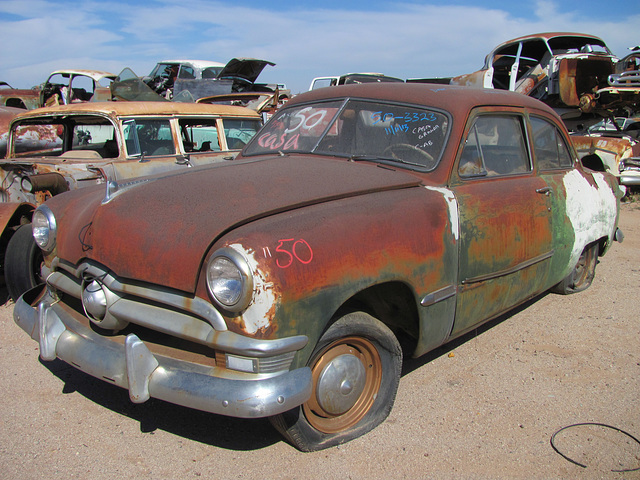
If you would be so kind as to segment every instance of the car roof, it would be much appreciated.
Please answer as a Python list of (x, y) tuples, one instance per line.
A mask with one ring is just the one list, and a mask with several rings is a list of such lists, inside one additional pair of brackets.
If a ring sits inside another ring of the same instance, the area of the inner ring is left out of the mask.
[(545, 111), (560, 120), (556, 113), (548, 106), (539, 100), (517, 93), (501, 90), (435, 84), (405, 83), (367, 83), (352, 85), (342, 85), (303, 93), (295, 96), (288, 102), (287, 106), (309, 101), (329, 100), (347, 97), (400, 102), (437, 108), (450, 112), (455, 115), (464, 114), (474, 107), (483, 105), (527, 107)]
[(87, 76), (95, 80), (99, 80), (106, 77), (109, 78), (116, 78), (117, 75), (109, 72), (96, 70), (72, 69), (67, 69), (63, 70), (57, 70), (51, 73), (49, 77), (50, 77), (56, 74), (63, 74), (82, 75)]
[(546, 32), (540, 33), (527, 35), (515, 38), (504, 42), (499, 45), (496, 49), (500, 47), (525, 40), (539, 39), (548, 40), (555, 38), (562, 37), (571, 37), (582, 38), (591, 40), (595, 40), (599, 43), (605, 45), (604, 41), (599, 37), (593, 35), (581, 33), (567, 32)]
[(110, 102), (86, 102), (42, 108), (31, 110), (17, 116), (16, 119), (49, 115), (72, 114), (87, 114), (96, 113), (119, 116), (150, 115), (213, 115), (250, 117), (261, 118), (258, 113), (245, 107), (238, 106), (171, 102), (128, 101), (114, 101)]
[(164, 60), (157, 63), (162, 64), (189, 64), (196, 68), (200, 69), (208, 67), (223, 67), (226, 65), (223, 63), (210, 61), (196, 60), (178, 59), (176, 60)]

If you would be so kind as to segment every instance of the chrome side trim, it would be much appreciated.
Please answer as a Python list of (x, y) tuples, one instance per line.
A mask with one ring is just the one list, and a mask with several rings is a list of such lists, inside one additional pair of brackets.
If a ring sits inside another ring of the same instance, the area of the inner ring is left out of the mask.
[(447, 299), (453, 296), (457, 293), (457, 289), (455, 285), (449, 285), (429, 294), (426, 295), (420, 302), (422, 306), (426, 307)]
[(468, 284), (477, 283), (509, 275), (511, 274), (529, 267), (546, 260), (552, 257), (555, 251), (551, 251), (529, 260), (521, 263), (511, 268), (502, 270), (489, 274), (472, 277), (462, 280), (461, 284)]

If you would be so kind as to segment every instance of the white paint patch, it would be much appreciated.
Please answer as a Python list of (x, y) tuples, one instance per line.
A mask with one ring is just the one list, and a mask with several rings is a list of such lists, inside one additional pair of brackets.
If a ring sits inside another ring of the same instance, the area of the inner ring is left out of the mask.
[(260, 270), (253, 250), (244, 248), (241, 244), (233, 244), (228, 246), (241, 253), (246, 260), (253, 275), (253, 284), (254, 288), (252, 301), (242, 316), (245, 331), (250, 334), (255, 334), (259, 329), (269, 327), (270, 323), (268, 315), (276, 302), (276, 297), (273, 283), (267, 282), (263, 274)]
[(429, 190), (438, 192), (442, 194), (447, 204), (449, 211), (449, 217), (451, 225), (452, 233), (457, 242), (459, 238), (459, 223), (458, 204), (454, 194), (451, 190), (445, 188), (425, 186), (425, 188)]
[(567, 197), (566, 210), (574, 230), (575, 238), (571, 258), (571, 265), (575, 265), (582, 251), (586, 245), (604, 236), (612, 238), (615, 232), (615, 223), (617, 215), (617, 201), (614, 193), (602, 174), (597, 172), (591, 172), (586, 175), (592, 175), (597, 186), (592, 186), (579, 171), (574, 170), (567, 173), (563, 179)]

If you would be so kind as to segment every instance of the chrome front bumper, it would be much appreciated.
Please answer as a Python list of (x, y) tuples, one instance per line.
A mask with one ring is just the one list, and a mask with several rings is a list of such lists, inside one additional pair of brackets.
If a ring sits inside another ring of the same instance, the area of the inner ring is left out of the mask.
[(58, 358), (92, 376), (127, 389), (131, 400), (135, 403), (142, 403), (152, 397), (180, 405), (212, 413), (245, 418), (253, 418), (270, 416), (285, 412), (305, 402), (310, 397), (312, 388), (311, 370), (307, 367), (301, 368), (275, 375), (261, 375), (237, 373), (236, 378), (225, 378), (211, 374), (215, 368), (153, 354), (135, 334), (127, 335), (124, 345), (107, 339), (74, 319), (58, 304), (44, 300), (34, 307), (24, 300), (32, 292), (28, 292), (17, 301), (14, 310), (14, 319), (17, 325), (39, 342), (41, 359), (49, 361)]

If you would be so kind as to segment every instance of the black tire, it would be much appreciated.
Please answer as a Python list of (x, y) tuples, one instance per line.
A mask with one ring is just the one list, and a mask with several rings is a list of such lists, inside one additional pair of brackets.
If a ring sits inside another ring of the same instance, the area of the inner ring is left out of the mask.
[(10, 297), (15, 301), (25, 292), (43, 282), (40, 276), (40, 272), (43, 258), (42, 252), (35, 242), (33, 237), (31, 224), (25, 224), (18, 228), (9, 241), (6, 250), (4, 272), (7, 289)]
[(402, 363), (402, 351), (396, 336), (382, 323), (364, 312), (354, 312), (346, 315), (331, 325), (318, 342), (309, 362), (313, 380), (312, 397), (304, 404), (287, 412), (270, 418), (271, 423), (292, 445), (303, 451), (315, 451), (347, 442), (368, 432), (384, 421), (389, 414), (394, 402), (400, 378)]
[(599, 245), (595, 243), (586, 247), (580, 256), (577, 264), (569, 275), (561, 282), (552, 288), (553, 292), (566, 295), (576, 293), (587, 289), (592, 283), (595, 273), (598, 257)]

